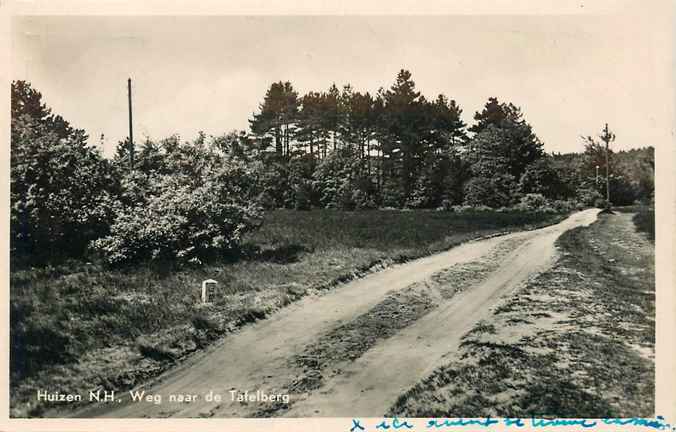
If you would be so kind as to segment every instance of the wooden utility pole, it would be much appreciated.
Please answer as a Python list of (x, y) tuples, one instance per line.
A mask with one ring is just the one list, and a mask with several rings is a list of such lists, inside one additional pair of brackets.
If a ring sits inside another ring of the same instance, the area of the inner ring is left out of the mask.
[(606, 200), (608, 205), (610, 205), (609, 188), (609, 149), (608, 130), (608, 126), (606, 122), (604, 130), (604, 140), (606, 144), (605, 158), (606, 160)]
[(599, 165), (596, 165), (596, 181), (595, 181), (598, 186), (599, 176), (599, 167), (600, 169)]
[(606, 122), (601, 138), (606, 144), (605, 152), (606, 172), (606, 198), (607, 206), (610, 207), (609, 181), (609, 143), (615, 139), (615, 135), (611, 132), (610, 132), (608, 128), (608, 124)]
[(133, 171), (134, 167), (134, 143), (133, 138), (132, 115), (132, 98), (131, 81), (131, 77), (128, 80), (128, 97), (129, 119), (129, 143), (130, 165), (130, 170)]

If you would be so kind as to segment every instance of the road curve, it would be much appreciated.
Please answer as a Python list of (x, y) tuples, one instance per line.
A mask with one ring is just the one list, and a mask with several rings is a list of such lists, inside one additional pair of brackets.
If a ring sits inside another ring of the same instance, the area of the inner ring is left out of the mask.
[[(230, 400), (230, 390), (273, 393), (283, 388), (302, 372), (290, 365), (289, 359), (328, 331), (368, 311), (389, 294), (430, 278), (434, 274), (455, 265), (478, 260), (503, 242), (513, 239), (521, 239), (517, 246), (484, 281), (445, 301), (431, 312), (391, 337), (378, 343), (352, 362), (341, 365), (343, 372), (331, 378), (318, 390), (292, 398), (290, 409), (280, 414), (296, 417), (309, 416), (382, 416), (398, 396), (441, 363), (451, 347), (458, 347), (460, 339), (476, 322), (485, 317), (501, 297), (515, 288), (530, 276), (552, 265), (556, 253), (554, 242), (564, 231), (595, 222), (598, 209), (579, 211), (558, 224), (536, 230), (515, 233), (466, 243), (447, 251), (389, 268), (343, 285), (324, 295), (307, 297), (281, 310), (269, 318), (246, 327), (168, 372), (144, 387), (146, 394), (162, 394), (163, 403), (133, 402), (121, 394), (119, 402), (91, 405), (76, 413), (75, 417), (236, 417), (253, 415), (252, 405)], [(198, 401), (189, 403), (169, 403), (169, 394), (195, 394), (200, 396)], [(223, 395), (221, 403), (207, 402), (201, 397), (211, 391)]]

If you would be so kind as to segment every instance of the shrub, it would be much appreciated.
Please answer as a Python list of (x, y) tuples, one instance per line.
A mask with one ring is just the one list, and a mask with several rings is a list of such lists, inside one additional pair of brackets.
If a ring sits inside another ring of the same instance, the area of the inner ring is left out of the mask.
[(465, 204), (472, 206), (484, 205), (493, 208), (511, 205), (515, 191), (517, 187), (513, 176), (506, 174), (496, 174), (495, 176), (489, 177), (475, 177), (469, 180), (465, 186)]
[(354, 202), (355, 208), (359, 210), (374, 209), (376, 208), (376, 204), (374, 199), (366, 193), (360, 190), (355, 190), (352, 194), (352, 201)]
[(354, 198), (360, 198), (354, 195), (357, 190), (366, 193), (361, 186), (365, 163), (359, 157), (355, 150), (348, 146), (331, 152), (328, 156), (320, 161), (313, 173), (313, 185), (318, 197), (318, 201), (323, 207), (347, 210), (352, 210), (359, 205)]
[(630, 205), (634, 203), (638, 197), (638, 193), (636, 187), (628, 181), (626, 177), (619, 175), (611, 175), (610, 180), (610, 199), (613, 204), (621, 206)]
[(311, 208), (312, 186), (309, 181), (300, 181), (298, 184), (294, 185), (294, 193), (295, 203), (294, 208), (297, 210), (308, 210)]
[(93, 242), (93, 249), (99, 252), (108, 264), (120, 264), (136, 260), (161, 260), (200, 263), (204, 260), (234, 249), (239, 245), (244, 234), (260, 226), (261, 214), (257, 202), (239, 194), (236, 185), (242, 173), (237, 169), (226, 165), (211, 178), (196, 183), (191, 177), (177, 175), (152, 177), (149, 181), (147, 196), (130, 205), (117, 205), (116, 216), (109, 235)]
[(260, 198), (267, 209), (280, 208), (295, 208), (294, 188), (291, 179), (291, 174), (287, 166), (282, 162), (275, 160), (270, 160), (265, 164), (261, 163), (253, 165), (257, 173), (257, 182), (251, 183), (257, 183), (261, 190)]
[(453, 204), (451, 200), (449, 199), (443, 199), (441, 203), (441, 205), (438, 209), (438, 210), (445, 211), (453, 211)]
[(603, 199), (603, 195), (597, 190), (590, 188), (582, 189), (578, 192), (578, 196), (581, 203), (585, 206), (596, 206), (597, 201)]
[(402, 186), (396, 178), (384, 178), (381, 189), (381, 205), (384, 207), (388, 207), (399, 208), (403, 207), (405, 201), (405, 197)]
[(356, 205), (354, 198), (354, 194), (356, 191), (348, 181), (343, 181), (339, 183), (337, 192), (335, 197), (335, 201), (329, 204), (332, 207), (341, 210), (345, 210), (350, 211), (355, 209)]
[(551, 206), (558, 212), (568, 212), (577, 209), (581, 207), (577, 201), (573, 200), (556, 200), (551, 202)]
[(257, 200), (259, 204), (263, 209), (268, 210), (276, 209), (277, 203), (274, 198), (268, 191), (263, 191), (265, 192), (262, 192), (258, 195)]
[(216, 332), (221, 330), (218, 322), (213, 319), (209, 317), (199, 313), (195, 313), (191, 319), (191, 322), (194, 328), (199, 331)]
[(84, 131), (74, 129), (59, 116), (55, 116), (41, 101), (41, 95), (26, 83), (19, 81), (12, 84), (11, 153), (11, 201), (10, 222), (12, 258), (31, 263), (43, 264), (47, 261), (69, 257), (79, 257), (84, 251), (89, 241), (105, 234), (112, 219), (111, 202), (117, 191), (117, 182), (112, 165), (94, 149), (87, 145), (87, 137)]
[(527, 210), (531, 211), (534, 210), (538, 210), (544, 208), (548, 203), (546, 199), (542, 194), (538, 193), (528, 193), (523, 196), (520, 201), (517, 207), (522, 210)]
[(140, 337), (135, 340), (136, 347), (142, 356), (161, 362), (166, 361), (173, 361), (177, 358), (173, 351), (162, 345), (155, 343), (148, 337)]
[(450, 209), (453, 213), (461, 213), (467, 210), (471, 209), (471, 206), (456, 205), (452, 205)]
[(472, 206), (470, 211), (481, 212), (488, 212), (494, 210), (490, 207), (485, 205), (475, 205), (477, 206)]
[(655, 215), (654, 208), (646, 207), (639, 210), (634, 216), (633, 221), (638, 231), (646, 233), (649, 239), (654, 242), (655, 238)]
[(567, 194), (567, 188), (559, 176), (558, 172), (553, 168), (549, 157), (543, 157), (528, 165), (526, 168), (519, 181), (519, 191), (524, 194), (541, 194), (545, 197), (551, 199), (563, 197)]
[(456, 213), (482, 212), (491, 211), (491, 207), (490, 207), (483, 205), (478, 205), (474, 206), (468, 205), (457, 205), (451, 207), (450, 210)]

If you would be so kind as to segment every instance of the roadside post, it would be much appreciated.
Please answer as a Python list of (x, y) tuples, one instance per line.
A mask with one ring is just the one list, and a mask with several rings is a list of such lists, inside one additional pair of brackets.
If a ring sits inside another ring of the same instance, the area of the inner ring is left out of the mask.
[(208, 300), (208, 285), (211, 284), (217, 284), (217, 281), (216, 281), (212, 279), (207, 279), (202, 282), (201, 287), (201, 298), (202, 304), (206, 304)]

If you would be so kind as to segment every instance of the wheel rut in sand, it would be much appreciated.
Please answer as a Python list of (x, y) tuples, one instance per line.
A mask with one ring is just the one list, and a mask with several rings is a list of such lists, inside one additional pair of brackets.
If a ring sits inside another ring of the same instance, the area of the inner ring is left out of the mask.
[[(497, 269), (504, 258), (527, 240), (528, 236), (518, 236), (496, 244), (491, 251), (480, 258), (471, 262), (457, 264), (433, 274), (426, 280), (415, 283), (399, 291), (390, 294), (381, 302), (365, 313), (344, 324), (339, 325), (322, 335), (300, 353), (293, 356), (289, 363), (290, 369), (303, 370), (292, 382), (285, 386), (284, 391), (296, 395), (295, 401), (306, 398), (308, 394), (321, 389), (325, 382), (341, 374), (346, 366), (357, 359), (374, 346), (385, 341), (432, 311), (460, 292), (486, 280), (491, 273)], [(255, 412), (254, 416), (280, 415), (289, 410), (292, 404), (278, 403)]]
[(487, 265), (486, 276), (476, 283), (470, 283), (471, 289), (464, 289), (447, 299), (442, 300), (437, 307), (413, 323), (344, 366), (340, 374), (333, 375), (318, 392), (314, 392), (296, 403), (284, 414), (292, 417), (309, 416), (383, 416), (396, 398), (442, 362), (452, 348), (460, 345), (462, 336), (475, 324), (487, 316), (502, 297), (518, 287), (524, 282), (551, 266), (556, 255), (554, 243), (561, 233), (574, 226), (587, 225), (596, 220), (596, 211), (585, 211), (561, 224), (539, 231), (536, 235), (523, 237), (523, 241), (505, 245), (506, 253), (488, 260), (491, 264)]

